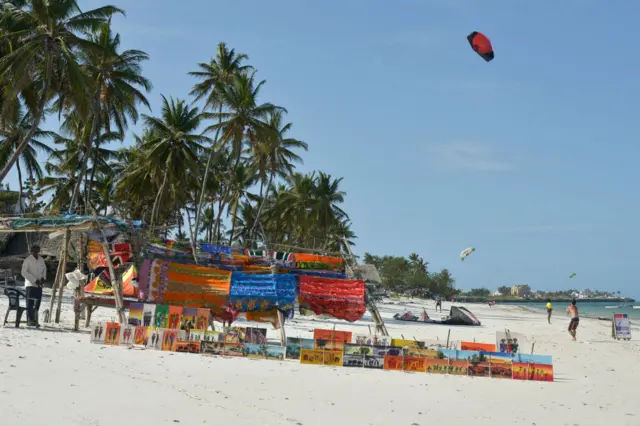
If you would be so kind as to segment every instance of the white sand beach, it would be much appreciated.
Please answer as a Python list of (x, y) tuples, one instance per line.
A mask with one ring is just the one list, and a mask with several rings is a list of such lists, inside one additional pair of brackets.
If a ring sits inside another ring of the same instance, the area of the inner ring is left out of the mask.
[[(13, 426), (130, 425), (302, 425), (306, 426), (347, 425), (505, 425), (583, 426), (588, 425), (640, 425), (640, 410), (635, 395), (640, 378), (640, 345), (637, 341), (617, 342), (610, 338), (610, 323), (582, 318), (578, 332), (579, 342), (572, 342), (566, 330), (568, 319), (562, 315), (555, 316), (552, 325), (547, 324), (545, 314), (536, 314), (514, 306), (466, 305), (483, 322), (482, 327), (451, 327), (451, 339), (495, 342), (495, 331), (507, 328), (535, 341), (535, 353), (553, 355), (555, 382), (547, 383), (304, 365), (294, 362), (220, 358), (89, 344), (89, 331), (75, 333), (47, 326), (39, 330), (15, 329), (11, 323), (0, 330), (0, 424)], [(423, 305), (418, 303), (399, 304), (395, 302), (379, 305), (391, 336), (421, 339), (446, 339), (448, 327), (394, 321), (391, 316), (408, 308), (419, 314)], [(287, 327), (287, 336), (311, 337), (313, 328), (333, 328), (368, 335), (367, 324), (373, 327), (368, 314), (362, 320), (352, 324), (335, 320), (307, 320), (297, 316)], [(73, 319), (72, 305), (65, 305), (62, 327), (70, 331)], [(94, 321), (111, 320), (115, 311), (102, 308), (94, 313)], [(432, 302), (425, 305), (431, 318), (438, 318)], [(4, 315), (8, 300), (3, 296), (0, 300), (0, 315)], [(280, 333), (269, 328), (269, 338), (277, 339)], [(634, 327), (635, 338), (640, 337), (640, 331)]]

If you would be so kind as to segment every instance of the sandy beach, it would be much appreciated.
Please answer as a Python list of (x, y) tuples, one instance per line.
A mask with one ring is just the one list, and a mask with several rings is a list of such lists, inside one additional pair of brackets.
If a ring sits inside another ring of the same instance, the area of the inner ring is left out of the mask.
[[(635, 341), (617, 342), (610, 338), (610, 323), (587, 319), (581, 321), (578, 333), (579, 342), (572, 342), (566, 330), (567, 318), (558, 314), (548, 326), (544, 314), (531, 312), (516, 306), (465, 305), (484, 323), (481, 327), (451, 327), (451, 339), (495, 342), (495, 331), (507, 328), (535, 341), (535, 353), (553, 355), (555, 383), (532, 382), (302, 365), (296, 362), (220, 358), (89, 344), (89, 330), (78, 333), (69, 332), (73, 321), (72, 306), (66, 303), (61, 328), (46, 326), (39, 330), (15, 329), (11, 323), (0, 329), (0, 401), (2, 424), (14, 426), (127, 425), (202, 424), (267, 425), (427, 425), (436, 423), (454, 425), (639, 425), (640, 410), (633, 395), (640, 376), (640, 344)], [(432, 303), (388, 301), (379, 305), (391, 336), (421, 339), (446, 339), (448, 327), (394, 321), (391, 316), (408, 308), (417, 313), (425, 306), (431, 318), (439, 318)], [(298, 316), (286, 326), (288, 337), (311, 337), (314, 328), (333, 328), (368, 334), (369, 314), (353, 324), (335, 320), (307, 320)], [(101, 308), (94, 315), (94, 321), (111, 320), (115, 311)], [(6, 296), (0, 299), (0, 315), (7, 309)], [(268, 338), (277, 339), (280, 333), (270, 328)], [(640, 334), (634, 327), (634, 338)]]

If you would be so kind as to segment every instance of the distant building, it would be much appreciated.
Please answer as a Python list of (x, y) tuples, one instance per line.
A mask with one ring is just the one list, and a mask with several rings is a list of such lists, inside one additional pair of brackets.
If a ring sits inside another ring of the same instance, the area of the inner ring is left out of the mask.
[(511, 288), (511, 296), (520, 297), (530, 296), (532, 293), (531, 289), (529, 285), (516, 285)]
[(493, 297), (499, 297), (504, 295), (501, 292), (497, 291), (494, 292), (490, 294)]

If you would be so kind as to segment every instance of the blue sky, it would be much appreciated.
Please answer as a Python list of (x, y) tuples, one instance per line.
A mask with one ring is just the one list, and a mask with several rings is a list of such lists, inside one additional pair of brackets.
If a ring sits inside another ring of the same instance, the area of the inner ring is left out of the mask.
[[(194, 81), (185, 74), (213, 55), (220, 40), (246, 54), (266, 82), (262, 100), (285, 106), (294, 125), (292, 136), (310, 143), (301, 171), (319, 169), (344, 179), (346, 206), (358, 235), (356, 253), (407, 255), (415, 250), (430, 262), (432, 269), (450, 268), (460, 289), (529, 283), (534, 289), (593, 288), (617, 290), (640, 299), (634, 253), (639, 235), (640, 202), (635, 187), (640, 178), (638, 137), (640, 122), (635, 105), (640, 95), (638, 45), (634, 32), (640, 17), (640, 2), (588, 0), (497, 1), (441, 0), (327, 0), (323, 1), (193, 0), (178, 2), (163, 0), (115, 1), (128, 15), (114, 21), (126, 48), (140, 48), (152, 55), (144, 70), (155, 86), (150, 98), (157, 112), (161, 94), (186, 97)], [(470, 49), (465, 36), (476, 29), (491, 38), (497, 56), (488, 65)], [(458, 260), (459, 251), (472, 245), (478, 250), (463, 263)], [(85, 0), (79, 3), (86, 9), (101, 5), (103, 1)], [(14, 172), (9, 181), (14, 189), (17, 185)], [(579, 274), (569, 282), (571, 272)]]

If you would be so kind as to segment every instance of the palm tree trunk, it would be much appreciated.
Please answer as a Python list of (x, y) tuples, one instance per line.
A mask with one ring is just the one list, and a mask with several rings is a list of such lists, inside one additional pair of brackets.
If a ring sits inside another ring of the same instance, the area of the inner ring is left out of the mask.
[[(260, 205), (256, 214), (255, 220), (250, 233), (251, 238), (253, 239), (254, 233), (258, 224), (260, 220), (261, 213), (262, 211), (267, 197), (266, 196), (261, 196), (261, 200)], [(267, 185), (267, 194), (268, 194), (271, 187), (275, 172), (274, 174), (273, 170), (270, 175), (268, 184)]]
[(208, 241), (211, 245), (213, 241), (214, 229), (214, 219), (215, 205), (215, 201), (213, 197), (211, 200), (211, 219), (209, 223), (209, 239)]
[(22, 205), (23, 189), (22, 174), (21, 172), (20, 161), (16, 162), (18, 177), (19, 190), (18, 207), (18, 211), (20, 214), (24, 213), (23, 210)]
[(157, 210), (159, 210), (159, 202), (163, 194), (164, 188), (165, 188), (169, 169), (168, 168), (165, 172), (163, 180), (153, 205), (151, 218), (150, 222), (150, 226), (152, 233), (154, 224), (157, 214)]
[[(95, 101), (93, 123), (91, 133), (85, 147), (84, 157), (82, 165), (69, 207), (69, 213), (73, 213), (75, 210), (81, 184), (88, 168), (88, 163), (94, 138), (98, 139), (99, 125), (100, 106), (99, 99)], [(89, 204), (85, 198), (85, 200), (85, 208)]]
[[(98, 152), (99, 146), (99, 134), (96, 139), (96, 147), (92, 162), (93, 165), (90, 179), (88, 185), (85, 180), (85, 191), (87, 195), (85, 199), (90, 199), (93, 190), (93, 186), (95, 177), (97, 159), (99, 151)], [(85, 215), (88, 215), (88, 203), (86, 203), (85, 210)]]
[[(197, 233), (200, 222), (201, 213), (201, 209), (203, 204), (206, 190), (207, 180), (214, 152), (214, 147), (218, 141), (220, 129), (220, 125), (222, 120), (221, 116), (222, 110), (222, 104), (219, 107), (219, 117), (218, 126), (210, 152), (208, 158), (205, 170), (202, 186), (201, 192), (195, 207), (196, 209), (195, 220), (194, 225)], [(216, 153), (215, 163), (217, 163), (222, 152), (222, 149), (219, 149)]]
[(42, 93), (32, 125), (28, 132), (8, 161), (0, 171), (0, 182), (3, 182), (10, 170), (14, 165), (22, 154), (35, 134), (44, 115), (47, 98), (52, 77), (53, 68), (53, 64), (50, 53), (46, 52), (47, 62), (45, 74), (45, 78)]
[(233, 241), (234, 237), (235, 228), (237, 215), (237, 210), (239, 201), (239, 197), (237, 197), (234, 203), (234, 205), (232, 217), (232, 226), (230, 235), (229, 240), (229, 245), (231, 245)]
[(188, 226), (190, 233), (190, 237), (191, 237), (194, 262), (198, 265), (198, 260), (196, 248), (197, 246), (197, 241), (193, 244), (194, 238), (194, 237), (197, 238), (197, 235), (194, 235), (193, 229), (192, 226), (191, 219), (188, 207), (186, 209), (187, 216)]

